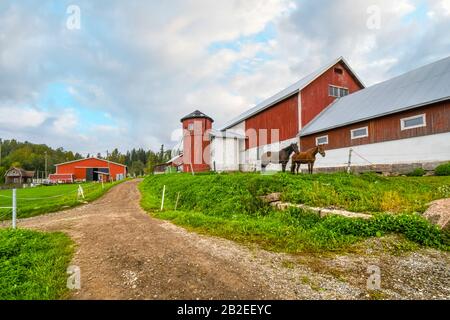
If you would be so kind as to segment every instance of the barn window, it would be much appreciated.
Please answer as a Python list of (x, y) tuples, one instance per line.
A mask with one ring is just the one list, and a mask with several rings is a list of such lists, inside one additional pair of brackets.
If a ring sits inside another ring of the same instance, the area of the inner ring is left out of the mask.
[(316, 145), (323, 145), (328, 144), (328, 135), (324, 136), (318, 137), (316, 139)]
[(422, 115), (418, 115), (411, 117), (401, 119), (401, 130), (406, 130), (415, 128), (424, 127), (426, 126), (426, 115), (424, 114), (420, 114)]
[(188, 126), (188, 130), (193, 131), (194, 129), (194, 123), (189, 123)]
[(347, 88), (339, 87), (331, 85), (329, 87), (329, 96), (335, 97), (339, 98), (345, 96), (349, 94), (349, 90)]
[(368, 137), (368, 127), (362, 127), (364, 128), (360, 128), (351, 130), (351, 139), (356, 139), (361, 138)]

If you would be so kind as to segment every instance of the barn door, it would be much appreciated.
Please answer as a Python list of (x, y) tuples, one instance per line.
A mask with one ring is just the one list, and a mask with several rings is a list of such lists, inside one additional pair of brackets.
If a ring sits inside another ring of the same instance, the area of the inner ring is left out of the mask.
[(86, 181), (93, 181), (93, 177), (94, 173), (93, 174), (94, 169), (92, 168), (87, 168), (86, 171)]

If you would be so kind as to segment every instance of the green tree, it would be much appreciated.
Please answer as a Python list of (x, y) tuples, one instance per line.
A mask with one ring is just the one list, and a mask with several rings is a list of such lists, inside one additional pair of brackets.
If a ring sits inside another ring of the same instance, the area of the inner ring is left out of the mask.
[(3, 184), (4, 182), (4, 176), (6, 172), (6, 168), (4, 167), (0, 167), (0, 184)]
[(159, 156), (154, 152), (150, 150), (148, 153), (147, 158), (146, 173), (148, 174), (152, 174), (155, 166), (159, 164)]
[(137, 176), (143, 174), (144, 172), (145, 167), (144, 163), (138, 160), (133, 162), (130, 169), (130, 173)]

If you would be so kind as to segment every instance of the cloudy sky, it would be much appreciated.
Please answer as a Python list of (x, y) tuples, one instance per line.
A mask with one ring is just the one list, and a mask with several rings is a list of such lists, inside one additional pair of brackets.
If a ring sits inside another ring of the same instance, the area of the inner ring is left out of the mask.
[(160, 144), (173, 145), (172, 132), (180, 126), (179, 119), (197, 108), (214, 118), (218, 126), (335, 58), (343, 55), (366, 84), (370, 85), (450, 55), (450, 0), (417, 1), (413, 0), (317, 0), (230, 0), (224, 1), (202, 0), (143, 1), (21, 0), (0, 0), (0, 139), (15, 138), (86, 153), (105, 152), (115, 147), (123, 151), (135, 147), (158, 149)]

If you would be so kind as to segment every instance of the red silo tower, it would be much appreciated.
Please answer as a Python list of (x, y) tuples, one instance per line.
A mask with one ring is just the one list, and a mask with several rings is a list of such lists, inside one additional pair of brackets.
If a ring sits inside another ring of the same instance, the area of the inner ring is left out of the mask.
[(202, 172), (210, 170), (210, 152), (209, 154), (210, 137), (208, 132), (212, 129), (212, 124), (214, 121), (212, 118), (197, 110), (181, 119), (183, 131), (183, 172), (191, 172), (192, 169), (195, 172)]

